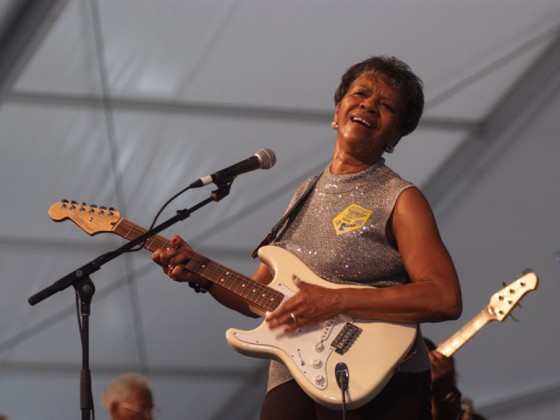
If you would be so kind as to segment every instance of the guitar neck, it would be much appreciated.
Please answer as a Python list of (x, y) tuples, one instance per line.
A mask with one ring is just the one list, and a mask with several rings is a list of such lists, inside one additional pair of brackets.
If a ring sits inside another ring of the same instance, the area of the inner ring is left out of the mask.
[(489, 308), (485, 308), (477, 315), (448, 339), (439, 345), (436, 350), (440, 353), (448, 357), (450, 357), (481, 330), (484, 326), (494, 319), (489, 312)]
[[(255, 281), (248, 277), (243, 275), (199, 254), (195, 253), (185, 268), (214, 283), (217, 284), (233, 293), (262, 314), (268, 311), (272, 311), (282, 302), (284, 295), (272, 288)], [(145, 233), (147, 230), (123, 218), (116, 223), (112, 232), (128, 240), (134, 240)], [(164, 237), (159, 235), (154, 235), (147, 240), (142, 246), (152, 252), (170, 246), (170, 241)]]

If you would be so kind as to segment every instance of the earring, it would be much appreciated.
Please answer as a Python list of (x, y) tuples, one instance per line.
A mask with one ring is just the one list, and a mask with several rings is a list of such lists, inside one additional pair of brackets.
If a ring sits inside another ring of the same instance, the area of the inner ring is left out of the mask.
[(393, 153), (394, 151), (394, 146), (392, 145), (386, 145), (385, 150), (385, 152), (389, 153)]
[(338, 127), (338, 123), (336, 121), (332, 121), (331, 124), (331, 128), (336, 130)]

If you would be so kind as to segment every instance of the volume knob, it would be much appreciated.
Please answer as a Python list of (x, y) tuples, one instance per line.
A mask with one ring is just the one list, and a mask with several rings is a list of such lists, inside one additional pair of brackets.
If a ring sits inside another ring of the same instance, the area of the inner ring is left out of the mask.
[(319, 353), (323, 352), (325, 348), (323, 342), (318, 342), (314, 347), (315, 351)]
[(322, 375), (320, 374), (315, 377), (315, 383), (318, 385), (323, 385), (325, 382), (325, 377)]
[(318, 369), (322, 367), (323, 365), (323, 363), (321, 359), (314, 359), (311, 364), (312, 367), (316, 369)]

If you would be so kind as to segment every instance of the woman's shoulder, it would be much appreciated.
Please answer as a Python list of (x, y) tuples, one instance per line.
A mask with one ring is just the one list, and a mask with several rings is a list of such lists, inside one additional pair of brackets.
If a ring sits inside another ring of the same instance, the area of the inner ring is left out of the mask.
[(388, 182), (392, 182), (396, 184), (399, 184), (411, 186), (415, 186), (413, 182), (405, 178), (398, 173), (390, 167), (384, 164), (379, 168), (381, 173), (386, 179)]
[(379, 169), (379, 173), (378, 178), (380, 183), (388, 194), (392, 194), (398, 197), (405, 191), (410, 189), (415, 190), (419, 190), (414, 183), (404, 178), (388, 166), (383, 165)]

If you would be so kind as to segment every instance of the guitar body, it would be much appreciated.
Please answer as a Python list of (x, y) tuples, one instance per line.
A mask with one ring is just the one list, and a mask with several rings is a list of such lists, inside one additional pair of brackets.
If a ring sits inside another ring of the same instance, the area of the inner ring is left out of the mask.
[[(417, 329), (416, 325), (354, 319), (350, 317), (342, 315), (323, 323), (302, 328), (296, 332), (285, 334), (281, 328), (271, 331), (265, 321), (254, 330), (246, 331), (231, 328), (226, 333), (226, 339), (231, 348), (242, 354), (253, 357), (279, 360), (285, 364), (296, 381), (311, 398), (323, 405), (333, 409), (342, 409), (342, 393), (336, 382), (335, 368), (338, 363), (345, 363), (349, 372), (349, 384), (345, 398), (347, 408), (352, 409), (365, 404), (377, 395), (391, 378), (400, 362), (405, 358), (414, 342)], [(298, 291), (292, 279), (293, 273), (306, 282), (328, 288), (344, 288), (348, 287), (367, 288), (372, 286), (352, 286), (328, 282), (318, 277), (291, 252), (275, 246), (264, 246), (259, 251), (259, 258), (273, 270), (275, 276), (269, 287), (280, 291), (287, 299)], [(332, 345), (336, 339), (338, 344)]]

